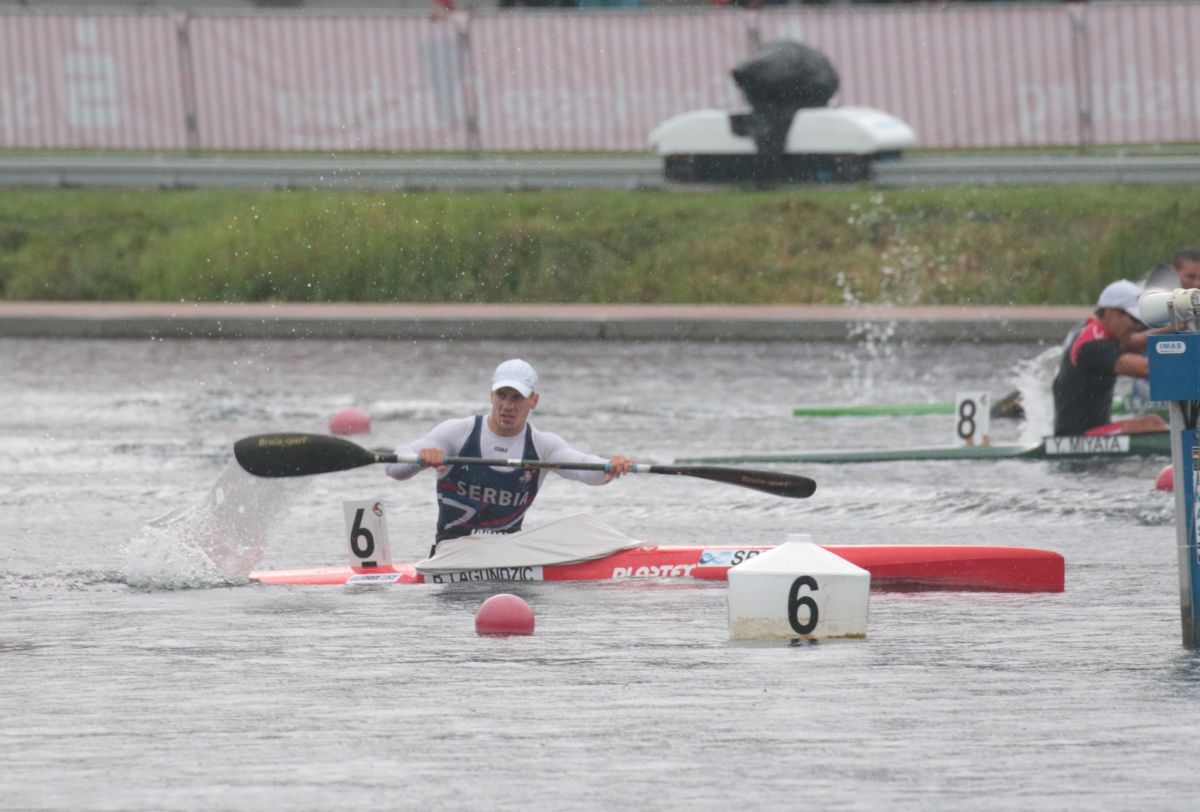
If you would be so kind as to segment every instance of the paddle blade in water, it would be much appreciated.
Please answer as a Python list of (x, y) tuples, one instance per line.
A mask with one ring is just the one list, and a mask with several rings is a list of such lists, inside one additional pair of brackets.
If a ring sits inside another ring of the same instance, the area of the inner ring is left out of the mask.
[(269, 434), (246, 437), (236, 442), (234, 448), (235, 457), (243, 469), (254, 475), (262, 477), (294, 477), (346, 470), (374, 463), (394, 461), (394, 456), (371, 451), (341, 438), (322, 435), (297, 433), (299, 434)]

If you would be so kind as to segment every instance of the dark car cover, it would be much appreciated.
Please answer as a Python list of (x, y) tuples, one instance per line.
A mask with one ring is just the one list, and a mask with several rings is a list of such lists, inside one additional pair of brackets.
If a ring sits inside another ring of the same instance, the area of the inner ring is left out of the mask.
[(838, 89), (839, 77), (831, 62), (824, 54), (808, 46), (793, 41), (780, 41), (765, 45), (758, 54), (736, 66), (732, 71), (733, 79), (754, 111), (745, 121), (748, 131), (739, 134), (752, 136), (760, 154), (774, 156), (783, 155), (789, 128), (798, 109), (826, 106)]

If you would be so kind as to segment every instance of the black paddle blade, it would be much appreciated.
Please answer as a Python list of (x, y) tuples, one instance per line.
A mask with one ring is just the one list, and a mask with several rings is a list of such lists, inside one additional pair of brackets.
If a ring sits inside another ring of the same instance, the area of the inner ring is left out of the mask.
[(322, 435), (321, 434), (268, 434), (245, 437), (234, 444), (234, 455), (241, 467), (251, 474), (261, 477), (294, 477), (346, 470), (378, 462), (394, 461), (395, 457), (371, 451), (341, 438)]
[(796, 498), (807, 498), (816, 491), (816, 482), (811, 478), (783, 473), (723, 467), (699, 466), (661, 466), (655, 465), (650, 467), (653, 473), (659, 473), (689, 476), (746, 487), (781, 497)]

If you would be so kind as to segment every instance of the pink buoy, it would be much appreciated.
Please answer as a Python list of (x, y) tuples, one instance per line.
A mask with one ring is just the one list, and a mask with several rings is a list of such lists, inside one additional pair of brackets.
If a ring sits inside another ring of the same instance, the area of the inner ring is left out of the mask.
[(360, 409), (353, 407), (347, 407), (337, 411), (330, 420), (329, 429), (332, 434), (339, 435), (362, 434), (369, 433), (371, 429), (370, 417)]
[(475, 626), (477, 635), (494, 635), (498, 636), (519, 635), (533, 635), (535, 620), (533, 611), (525, 601), (516, 595), (502, 593), (488, 598), (480, 607), (475, 616)]
[(1158, 491), (1173, 492), (1174, 486), (1173, 465), (1168, 465), (1161, 470), (1156, 479), (1155, 486)]

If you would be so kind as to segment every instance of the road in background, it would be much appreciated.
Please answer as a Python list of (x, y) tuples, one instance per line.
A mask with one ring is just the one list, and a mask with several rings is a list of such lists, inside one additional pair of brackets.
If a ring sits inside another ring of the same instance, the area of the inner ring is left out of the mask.
[[(40, 154), (0, 154), (0, 186), (45, 187), (201, 188), (283, 189), (294, 188), (429, 189), (491, 189), (524, 190), (573, 188), (703, 191), (713, 187), (669, 182), (663, 177), (662, 160), (652, 156), (498, 156), (460, 157), (426, 156), (364, 157), (356, 155), (301, 156), (72, 155)], [(904, 156), (901, 160), (876, 163), (874, 186), (905, 187), (1103, 183), (1200, 183), (1200, 154), (1087, 155), (1052, 153), (1000, 153)]]

